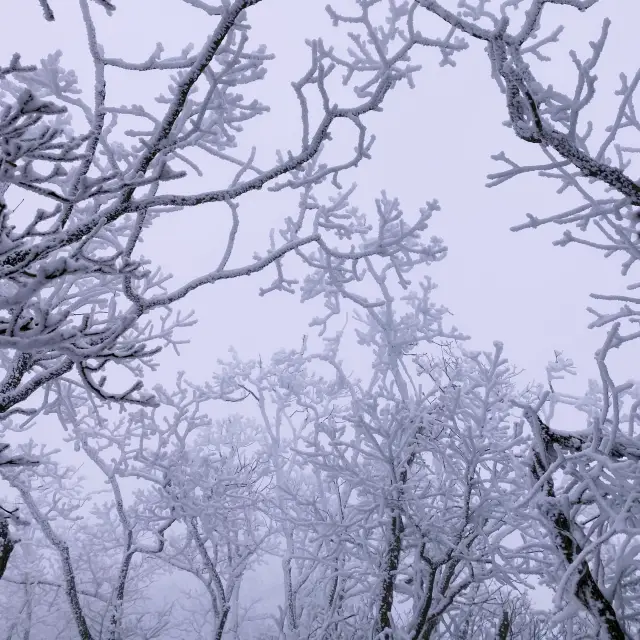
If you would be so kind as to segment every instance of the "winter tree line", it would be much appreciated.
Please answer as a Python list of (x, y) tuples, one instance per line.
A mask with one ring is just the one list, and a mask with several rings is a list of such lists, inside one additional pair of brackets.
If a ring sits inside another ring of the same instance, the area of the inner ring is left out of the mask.
[[(270, 108), (250, 95), (274, 62), (268, 48), (254, 41), (250, 27), (265, 0), (174, 0), (174, 11), (209, 24), (207, 40), (178, 52), (157, 47), (144, 61), (111, 57), (112, 45), (96, 25), (119, 8), (107, 0), (78, 0), (94, 74), (90, 91), (56, 52), (38, 63), (15, 56), (0, 69), (0, 416), (5, 443), (1, 445), (0, 593), (2, 638), (109, 640), (192, 639), (321, 640), (622, 640), (640, 637), (640, 446), (639, 433), (640, 382), (615, 379), (610, 355), (620, 348), (632, 358), (640, 310), (631, 271), (640, 257), (637, 228), (640, 188), (632, 176), (639, 124), (634, 101), (640, 76), (619, 75), (618, 110), (599, 123), (587, 120), (610, 24), (606, 20), (597, 39), (571, 54), (575, 72), (561, 88), (544, 82), (563, 28), (556, 21), (558, 5), (576, 22), (601, 0), (439, 0), (353, 0), (328, 6), (328, 37), (308, 41), (308, 68), (290, 84), (299, 104), (296, 146), (268, 158), (242, 128)], [(445, 67), (466, 54), (487, 57), (486, 91), (501, 92), (505, 111), (495, 114), (514, 134), (514, 149), (536, 149), (538, 164), (523, 164), (501, 152), (490, 186), (528, 175), (553, 181), (572, 208), (529, 217), (513, 230), (563, 224), (558, 246), (578, 244), (621, 261), (629, 293), (594, 293), (593, 328), (602, 328), (603, 343), (595, 355), (598, 376), (581, 395), (570, 394), (563, 379), (576, 373), (570, 359), (557, 352), (543, 385), (526, 382), (498, 343), (473, 352), (436, 295), (429, 268), (446, 257), (446, 245), (428, 232), (438, 201), (406, 214), (399, 200), (383, 191), (365, 212), (355, 207), (353, 181), (367, 167), (385, 99), (400, 85), (418, 82), (423, 71), (415, 61), (424, 48), (436, 51)], [(215, 301), (215, 283), (261, 272), (273, 279), (260, 294), (294, 293), (309, 308), (310, 331), (269, 357), (248, 359), (238, 351), (212, 363), (208, 380), (166, 371), (171, 384), (149, 388), (144, 377), (164, 349), (188, 340), (193, 319), (176, 308), (200, 287)], [(182, 284), (145, 256), (141, 242), (163, 216), (180, 214), (187, 229), (200, 206), (212, 206), (228, 239), (209, 270)], [(277, 191), (292, 194), (291, 205), (269, 242), (244, 262), (236, 247), (239, 230), (253, 224), (245, 196), (261, 190), (267, 204)], [(118, 105), (110, 99), (108, 77), (133, 82), (141, 73), (167, 77), (165, 92), (147, 104)], [(57, 424), (59, 439), (74, 457), (38, 442), (41, 423)], [(206, 173), (206, 190), (185, 193), (180, 181)], [(553, 604), (542, 610), (529, 597), (534, 589), (548, 589)], [(55, 0), (38, 0), (45, 20), (57, 20)], [(266, 604), (251, 595), (256, 583), (271, 585)], [(366, 362), (367, 375), (356, 375), (354, 362)]]

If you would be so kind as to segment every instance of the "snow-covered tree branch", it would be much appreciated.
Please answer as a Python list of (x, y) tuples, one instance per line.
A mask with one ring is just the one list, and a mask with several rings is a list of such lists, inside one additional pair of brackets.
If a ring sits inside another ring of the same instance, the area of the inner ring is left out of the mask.
[[(388, 92), (400, 82), (410, 81), (414, 69), (408, 62), (409, 49), (423, 41), (416, 35), (408, 40), (396, 28), (405, 11), (395, 8), (389, 27), (375, 32), (365, 7), (359, 21), (373, 37), (353, 60), (340, 58), (320, 38), (309, 43), (310, 64), (304, 75), (292, 85), (300, 107), (298, 148), (278, 151), (273, 159), (241, 135), (247, 123), (266, 113), (271, 107), (238, 93), (241, 86), (250, 94), (266, 73), (273, 57), (250, 37), (250, 18), (260, 1), (238, 0), (215, 7), (191, 2), (190, 15), (211, 22), (210, 34), (197, 50), (191, 45), (171, 56), (159, 45), (144, 62), (127, 61), (109, 53), (111, 46), (102, 44), (88, 0), (78, 2), (85, 26), (88, 50), (94, 69), (94, 93), (86, 97), (76, 74), (63, 67), (60, 51), (42, 60), (38, 67), (22, 67), (16, 57), (4, 71), (0, 87), (2, 142), (0, 176), (7, 197), (28, 199), (14, 207), (2, 202), (0, 273), (2, 284), (0, 340), (5, 374), (0, 386), (0, 411), (33, 414), (37, 391), (51, 393), (53, 380), (74, 379), (104, 400), (150, 404), (154, 397), (143, 389), (143, 372), (162, 346), (180, 344), (174, 332), (194, 322), (170, 307), (197, 288), (273, 268), (276, 279), (267, 290), (293, 291), (298, 278), (285, 276), (286, 257), (295, 254), (308, 262), (316, 255), (332, 262), (360, 264), (367, 255), (392, 253), (404, 247), (404, 234), (392, 232), (365, 246), (359, 247), (366, 224), (349, 201), (353, 189), (340, 186), (340, 176), (369, 157), (373, 137), (368, 131), (364, 117), (379, 110)], [(178, 211), (194, 234), (199, 232), (188, 210), (199, 205), (210, 205), (212, 215), (227, 217), (228, 238), (211, 270), (183, 284), (172, 284), (162, 265), (153, 265), (139, 250), (148, 228), (161, 217)], [(302, 196), (298, 211), (287, 215), (267, 246), (257, 248), (250, 262), (237, 255), (236, 240), (241, 226), (250, 224), (241, 197), (264, 188), (270, 191), (293, 190)], [(116, 105), (109, 99), (109, 77), (124, 79), (139, 73), (168, 74), (168, 88), (150, 105)], [(353, 151), (323, 160), (334, 148), (334, 129), (340, 121), (348, 124), (356, 137)], [(183, 194), (178, 184), (190, 175), (206, 178), (208, 189), (194, 194)], [(430, 41), (448, 59), (461, 46), (446, 38)], [(128, 371), (135, 380), (125, 386), (111, 382), (116, 364)], [(334, 93), (332, 77), (341, 72), (351, 92)], [(202, 159), (219, 170), (212, 181), (203, 169)], [(337, 25), (345, 21), (332, 14)]]

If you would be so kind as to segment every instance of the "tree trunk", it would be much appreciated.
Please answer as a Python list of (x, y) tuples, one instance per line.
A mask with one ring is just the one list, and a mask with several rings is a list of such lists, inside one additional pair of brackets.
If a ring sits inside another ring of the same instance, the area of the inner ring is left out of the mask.
[(7, 520), (0, 520), (0, 580), (2, 577), (6, 569), (9, 560), (16, 543), (11, 537)]
[(385, 555), (383, 574), (383, 579), (381, 589), (381, 596), (376, 625), (375, 633), (377, 635), (391, 629), (391, 612), (393, 607), (395, 582), (400, 559), (401, 547), (401, 540), (403, 524), (401, 516), (399, 512), (395, 511), (391, 518), (391, 525), (390, 540)]
[[(593, 576), (587, 561), (583, 560), (575, 571), (578, 578), (575, 582), (574, 595), (586, 610), (601, 626), (607, 640), (626, 640), (627, 636), (618, 620), (613, 606), (601, 590)], [(540, 487), (540, 491), (545, 494), (545, 501), (551, 501), (554, 506), (540, 510), (551, 526), (553, 533), (553, 541), (568, 567), (583, 550), (573, 535), (570, 521), (556, 501), (555, 489), (553, 479), (549, 476)], [(548, 469), (546, 461), (552, 459), (555, 454), (551, 430), (536, 416), (527, 417), (537, 441), (531, 466), (531, 474), (536, 484)]]
[(508, 610), (503, 608), (500, 624), (497, 633), (496, 640), (508, 640), (510, 634), (511, 626), (511, 621)]

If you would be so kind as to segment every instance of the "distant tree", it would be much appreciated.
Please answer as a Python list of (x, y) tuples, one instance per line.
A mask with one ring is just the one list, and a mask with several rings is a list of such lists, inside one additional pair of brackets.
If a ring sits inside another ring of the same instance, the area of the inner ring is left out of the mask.
[[(267, 436), (266, 446), (274, 468), (275, 493), (272, 509), (283, 539), (284, 598), (276, 627), (286, 638), (404, 638), (432, 640), (464, 612), (480, 606), (500, 584), (518, 583), (518, 573), (494, 560), (503, 555), (502, 540), (508, 533), (508, 507), (513, 499), (513, 464), (509, 451), (522, 442), (511, 400), (518, 397), (513, 380), (515, 373), (502, 354), (502, 345), (496, 344), (493, 352), (477, 353), (464, 350), (457, 342), (465, 336), (445, 325), (447, 311), (433, 302), (433, 285), (423, 271), (437, 253), (425, 251), (378, 262), (369, 258), (362, 279), (375, 286), (367, 297), (350, 298), (356, 320), (351, 332), (325, 333), (324, 348), (313, 354), (309, 347), (277, 353), (270, 362), (229, 360), (206, 388), (214, 398), (255, 404)], [(361, 380), (353, 378), (342, 350), (356, 338), (361, 347), (351, 353), (371, 366), (371, 377)], [(409, 275), (422, 283), (417, 291), (408, 286)]]
[[(133, 420), (121, 423), (120, 457), (111, 471), (121, 477), (137, 479), (139, 489), (130, 509), (137, 514), (138, 527), (145, 531), (162, 530), (161, 544), (149, 554), (154, 562), (166, 565), (165, 572), (194, 578), (207, 599), (198, 608), (204, 629), (209, 630), (206, 637), (222, 640), (228, 630), (238, 626), (244, 616), (245, 604), (239, 596), (246, 573), (260, 565), (272, 548), (273, 525), (264, 504), (270, 492), (271, 472), (261, 453), (259, 428), (251, 421), (236, 415), (214, 423), (203, 410), (208, 399), (180, 379), (174, 393), (158, 391), (166, 418), (161, 422), (155, 412), (137, 414)], [(107, 434), (97, 432), (98, 440)]]
[(57, 464), (54, 452), (31, 444), (24, 446), (24, 453), (40, 462), (30, 468), (23, 466), (3, 467), (0, 476), (14, 491), (14, 503), (20, 506), (22, 543), (16, 546), (1, 583), (0, 598), (11, 603), (4, 608), (14, 614), (3, 619), (17, 634), (20, 630), (26, 637), (52, 637), (54, 628), (65, 638), (120, 640), (141, 640), (162, 637), (162, 632), (172, 626), (171, 607), (163, 607), (162, 602), (149, 597), (148, 587), (159, 574), (158, 567), (148, 562), (148, 555), (157, 552), (157, 543), (144, 544), (150, 537), (162, 535), (162, 528), (143, 529), (133, 513), (125, 504), (120, 483), (83, 436), (80, 419), (72, 431), (76, 443), (84, 442), (86, 462), (97, 467), (110, 487), (111, 500), (105, 500), (104, 489), (92, 489), (76, 468)]

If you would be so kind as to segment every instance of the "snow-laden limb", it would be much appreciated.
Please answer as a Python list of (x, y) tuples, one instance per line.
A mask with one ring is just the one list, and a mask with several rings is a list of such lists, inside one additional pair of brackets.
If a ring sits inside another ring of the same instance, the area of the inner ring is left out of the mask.
[[(576, 71), (576, 86), (558, 89), (543, 82), (545, 63), (553, 59), (544, 53), (548, 45), (558, 41), (563, 28), (559, 26), (546, 35), (540, 34), (542, 16), (551, 5), (564, 4), (583, 12), (596, 4), (597, 0), (579, 1), (529, 0), (527, 10), (515, 10), (519, 3), (505, 2), (493, 9), (485, 2), (461, 4), (462, 10), (455, 15), (436, 0), (419, 0), (418, 4), (447, 23), (459, 33), (483, 43), (496, 81), (505, 96), (508, 119), (506, 123), (520, 139), (537, 145), (544, 157), (539, 164), (522, 165), (500, 151), (493, 159), (507, 165), (506, 169), (489, 175), (490, 187), (530, 172), (558, 182), (558, 193), (573, 192), (582, 203), (565, 211), (541, 218), (528, 212), (528, 222), (514, 226), (515, 231), (551, 223), (572, 226), (577, 230), (566, 230), (556, 244), (579, 243), (604, 252), (606, 256), (617, 254), (623, 258), (622, 274), (627, 275), (639, 256), (637, 248), (637, 221), (640, 202), (640, 186), (632, 176), (638, 145), (632, 140), (640, 131), (634, 104), (640, 72), (630, 77), (620, 73), (620, 87), (616, 92), (620, 99), (618, 110), (599, 126), (584, 119), (596, 93), (596, 69), (606, 44), (611, 20), (604, 21), (599, 39), (589, 43), (591, 52), (582, 58), (573, 50), (570, 55)], [(600, 326), (620, 318), (634, 319), (638, 302), (637, 298), (604, 294), (593, 297), (623, 303), (620, 312), (604, 314), (595, 311), (594, 326)], [(594, 142), (598, 132), (602, 134), (600, 143)]]
[[(617, 329), (614, 324), (603, 349), (598, 353), (601, 381), (591, 381), (588, 391), (582, 396), (564, 393), (558, 383), (564, 373), (574, 373), (571, 361), (558, 354), (555, 362), (550, 365), (551, 391), (540, 392), (538, 402), (520, 404), (533, 436), (531, 452), (523, 458), (523, 473), (530, 476), (530, 489), (512, 509), (533, 562), (547, 566), (539, 572), (543, 579), (554, 591), (558, 621), (576, 619), (575, 605), (581, 605), (591, 616), (591, 636), (621, 639), (635, 637), (639, 629), (640, 614), (636, 604), (640, 551), (635, 543), (639, 532), (637, 515), (637, 469), (640, 457), (637, 441), (636, 412), (639, 404), (637, 383), (614, 384), (605, 361)], [(586, 428), (576, 430), (574, 422), (586, 424)], [(521, 509), (533, 506), (537, 511), (526, 510), (524, 516)]]
[(525, 409), (525, 416), (534, 434), (534, 447), (531, 466), (531, 474), (534, 482), (538, 485), (541, 496), (536, 503), (547, 522), (550, 535), (568, 568), (558, 588), (556, 597), (559, 602), (564, 595), (564, 586), (571, 584), (571, 596), (576, 598), (585, 609), (590, 612), (602, 627), (606, 637), (612, 640), (624, 640), (628, 637), (611, 601), (599, 586), (597, 580), (593, 575), (587, 559), (588, 555), (616, 534), (615, 530), (611, 535), (598, 535), (595, 539), (591, 539), (580, 530), (576, 523), (576, 514), (567, 515), (567, 510), (557, 496), (553, 479), (550, 473), (551, 461), (558, 457), (554, 446), (559, 438), (563, 440), (566, 436), (553, 437), (548, 426), (542, 422), (535, 412)]
[[(525, 12), (518, 12), (513, 2), (502, 2), (500, 9), (490, 9), (486, 2), (464, 3), (462, 12), (454, 14), (434, 0), (419, 0), (419, 4), (463, 34), (484, 44), (496, 82), (506, 98), (507, 122), (518, 138), (538, 146), (543, 157), (538, 164), (522, 165), (501, 151), (492, 158), (506, 165), (506, 169), (489, 175), (489, 186), (495, 186), (520, 176), (532, 173), (556, 181), (559, 193), (569, 192), (576, 196), (576, 204), (565, 211), (542, 217), (527, 212), (528, 221), (514, 226), (514, 230), (532, 229), (545, 224), (571, 225), (554, 244), (561, 246), (577, 243), (602, 252), (605, 257), (616, 255), (622, 259), (622, 275), (629, 276), (640, 255), (638, 248), (638, 221), (640, 202), (640, 186), (634, 175), (640, 127), (636, 114), (635, 100), (640, 79), (640, 70), (630, 77), (620, 72), (619, 103), (618, 109), (600, 124), (584, 119), (596, 93), (596, 69), (606, 44), (611, 24), (609, 19), (604, 21), (599, 38), (589, 44), (590, 52), (581, 58), (574, 50), (570, 52), (576, 75), (575, 85), (560, 89), (544, 83), (545, 64), (552, 59), (544, 53), (546, 46), (558, 40), (563, 28), (559, 26), (546, 35), (540, 35), (542, 15), (552, 4), (564, 4), (583, 12), (596, 4), (597, 0), (582, 2), (578, 0), (530, 0)], [(616, 347), (639, 336), (635, 328), (640, 310), (640, 297), (605, 293), (593, 293), (594, 299), (621, 304), (617, 312), (588, 309), (595, 316), (592, 326), (598, 327), (622, 320), (630, 324), (630, 332), (616, 336)], [(627, 285), (630, 292), (639, 287), (637, 282)]]
[[(191, 404), (185, 400), (183, 390), (174, 395), (175, 400), (183, 399), (172, 423), (178, 429), (153, 429), (153, 422), (141, 422), (136, 428), (145, 430), (150, 445), (156, 437), (163, 444), (138, 451), (126, 475), (154, 477), (145, 490), (139, 492), (134, 508), (152, 526), (155, 521), (171, 518), (175, 523), (167, 534), (166, 544), (154, 557), (175, 571), (195, 577), (208, 596), (207, 608), (202, 610), (212, 638), (220, 639), (235, 619), (243, 616), (236, 603), (245, 573), (257, 564), (268, 550), (271, 526), (262, 502), (269, 485), (270, 475), (256, 449), (256, 427), (237, 415), (213, 425), (207, 416), (193, 409), (183, 412)], [(201, 419), (206, 420), (206, 428), (198, 424)]]
[[(43, 14), (44, 19), (51, 22), (55, 20), (55, 14), (52, 8), (50, 0), (38, 0)], [(115, 5), (109, 0), (92, 0), (97, 4), (105, 9), (109, 16), (115, 9)]]
[[(6, 570), (10, 558), (20, 539), (13, 528), (25, 524), (20, 515), (18, 508), (6, 508), (0, 505), (0, 578), (2, 578)], [(11, 446), (5, 443), (0, 443), (0, 466), (5, 466), (11, 468), (19, 468), (30, 467), (39, 464), (38, 460), (29, 455), (17, 454), (11, 451)]]
[[(154, 357), (162, 346), (178, 347), (180, 340), (174, 334), (194, 320), (172, 313), (171, 306), (199, 287), (272, 269), (276, 279), (266, 290), (296, 291), (297, 280), (286, 275), (286, 259), (297, 256), (309, 265), (323, 259), (326, 271), (352, 269), (356, 274), (367, 257), (411, 251), (413, 229), (390, 211), (385, 222), (389, 229), (378, 240), (363, 245), (366, 224), (348, 200), (352, 190), (340, 187), (340, 178), (369, 157), (373, 140), (364, 118), (380, 110), (387, 93), (418, 70), (409, 57), (414, 47), (427, 45), (441, 51), (447, 61), (464, 46), (450, 35), (427, 40), (413, 28), (415, 8), (391, 3), (385, 11), (389, 23), (379, 29), (366, 4), (354, 3), (360, 13), (344, 17), (330, 10), (333, 23), (354, 31), (346, 36), (358, 46), (344, 57), (321, 39), (309, 41), (309, 69), (292, 85), (300, 107), (298, 148), (279, 151), (273, 161), (242, 134), (244, 125), (273, 108), (250, 97), (254, 84), (260, 82), (273, 58), (264, 46), (253, 43), (249, 24), (259, 0), (237, 0), (214, 6), (204, 2), (176, 3), (175, 11), (197, 12), (212, 25), (199, 49), (190, 46), (168, 55), (160, 43), (144, 61), (124, 61), (103, 46), (87, 0), (79, 0), (94, 71), (94, 94), (85, 96), (73, 71), (63, 68), (60, 51), (43, 59), (37, 68), (21, 66), (17, 57), (0, 74), (0, 184), (18, 202), (22, 191), (28, 200), (14, 207), (0, 201), (0, 347), (4, 376), (0, 383), (0, 414), (38, 412), (33, 400), (52, 393), (54, 380), (80, 381), (87, 390), (105, 401), (150, 405), (155, 398), (141, 386), (145, 366), (154, 366)], [(229, 211), (227, 241), (212, 270), (178, 286), (139, 251), (149, 226), (168, 212), (181, 211), (188, 229), (189, 208), (215, 203)], [(301, 194), (301, 204), (248, 263), (237, 255), (238, 229), (248, 224), (242, 196), (262, 189), (266, 192), (287, 190)], [(149, 72), (169, 75), (167, 89), (151, 104), (119, 105), (112, 102), (106, 77), (126, 82), (129, 75)], [(189, 174), (203, 176), (202, 154), (215, 168), (202, 193), (184, 193), (178, 183)], [(334, 141), (337, 126), (346, 124), (356, 137), (352, 152)], [(111, 383), (116, 365), (128, 371), (133, 382), (118, 389)], [(332, 79), (341, 72), (346, 89), (336, 92)]]
[(0, 579), (4, 575), (8, 563), (12, 553), (16, 545), (16, 541), (13, 536), (9, 528), (9, 525), (6, 518), (3, 518), (0, 522)]

